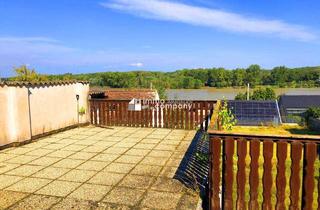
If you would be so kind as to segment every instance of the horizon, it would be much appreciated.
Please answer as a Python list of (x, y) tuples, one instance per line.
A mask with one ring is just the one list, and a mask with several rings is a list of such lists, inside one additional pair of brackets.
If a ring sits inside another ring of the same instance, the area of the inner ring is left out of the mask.
[(319, 15), (320, 2), (315, 1), (303, 2), (296, 0), (279, 2), (275, 0), (267, 1), (245, 2), (238, 0), (215, 1), (201, 0), (115, 0), (81, 1), (71, 0), (67, 2), (61, 1), (44, 1), (34, 0), (26, 2), (22, 0), (0, 2), (0, 55), (2, 59), (0, 63), (0, 77), (14, 77), (13, 68), (24, 64), (42, 74), (63, 74), (67, 73), (78, 74), (109, 72), (143, 71), (172, 72), (183, 69), (212, 68), (224, 68), (229, 69), (244, 68), (256, 63), (263, 69), (269, 70), (277, 66), (285, 66), (290, 68), (305, 67), (319, 67), (320, 63), (317, 56), (320, 52), (319, 37)]

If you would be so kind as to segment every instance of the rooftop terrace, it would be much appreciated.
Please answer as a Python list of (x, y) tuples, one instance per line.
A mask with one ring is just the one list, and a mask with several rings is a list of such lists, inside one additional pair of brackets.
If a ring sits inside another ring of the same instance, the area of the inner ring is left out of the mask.
[(89, 126), (66, 131), (40, 139), (32, 143), (19, 147), (10, 148), (0, 151), (0, 208), (21, 209), (124, 209), (139, 208), (164, 209), (196, 209), (199, 198), (197, 193), (187, 188), (177, 180), (173, 178), (181, 161), (195, 134), (194, 131), (147, 128), (132, 128), (118, 127), (104, 128)]

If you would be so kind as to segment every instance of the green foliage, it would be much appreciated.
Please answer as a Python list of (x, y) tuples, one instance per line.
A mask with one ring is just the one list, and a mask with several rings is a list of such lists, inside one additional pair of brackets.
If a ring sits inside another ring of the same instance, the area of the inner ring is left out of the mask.
[(83, 107), (82, 106), (79, 110), (79, 114), (82, 115), (84, 115), (86, 112), (85, 108)]
[(22, 66), (13, 69), (15, 70), (16, 76), (12, 78), (11, 79), (11, 80), (16, 81), (27, 81), (31, 82), (44, 81), (48, 80), (48, 77), (45, 75), (41, 75), (37, 73), (34, 69), (28, 69), (26, 65), (22, 65)]
[[(271, 88), (267, 87), (268, 88), (259, 88), (255, 90), (254, 90), (252, 94), (250, 93), (249, 99), (252, 100), (276, 100), (276, 95), (275, 91)], [(247, 100), (247, 93), (238, 93), (235, 98), (235, 100)]]
[(304, 115), (306, 122), (308, 122), (310, 117), (315, 118), (320, 118), (320, 107), (312, 107), (310, 108), (306, 111)]
[(91, 86), (101, 86), (115, 88), (150, 88), (151, 83), (155, 89), (175, 89), (184, 88), (191, 89), (199, 88), (206, 86), (221, 88), (225, 87), (238, 86), (236, 87), (245, 86), (248, 82), (252, 86), (266, 85), (284, 87), (316, 87), (320, 86), (320, 67), (307, 67), (291, 69), (283, 66), (277, 67), (271, 70), (262, 69), (259, 65), (252, 65), (245, 69), (239, 69), (231, 70), (222, 68), (190, 69), (185, 69), (172, 72), (137, 71), (127, 72), (107, 72), (83, 74), (74, 75), (69, 73), (60, 75), (56, 75), (40, 76), (34, 72), (33, 74), (31, 69), (25, 73), (26, 66), (17, 72), (18, 74), (17, 79), (24, 80), (32, 78), (31, 80), (40, 80), (44, 79), (55, 80), (86, 80), (90, 82)]
[(233, 126), (235, 126), (237, 122), (237, 119), (236, 121), (235, 117), (232, 112), (228, 107), (228, 105), (226, 101), (224, 101), (221, 109), (218, 114), (220, 122), (221, 122), (221, 127), (222, 125), (223, 130), (232, 130)]

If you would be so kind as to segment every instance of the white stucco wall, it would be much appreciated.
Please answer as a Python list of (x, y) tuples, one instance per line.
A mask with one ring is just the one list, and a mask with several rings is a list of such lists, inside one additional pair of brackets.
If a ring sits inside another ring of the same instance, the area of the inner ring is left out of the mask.
[[(23, 86), (19, 87), (15, 86), (0, 86), (0, 146), (15, 142), (19, 142), (31, 139), (31, 133), (34, 136), (77, 124), (77, 104), (76, 95), (79, 94), (79, 108), (84, 107), (86, 111), (86, 115), (80, 117), (80, 123), (89, 122), (88, 107), (88, 103), (89, 85), (82, 83), (72, 83), (70, 84), (53, 85), (29, 86), (31, 87)], [(29, 114), (28, 93), (28, 89), (30, 92), (30, 112)]]

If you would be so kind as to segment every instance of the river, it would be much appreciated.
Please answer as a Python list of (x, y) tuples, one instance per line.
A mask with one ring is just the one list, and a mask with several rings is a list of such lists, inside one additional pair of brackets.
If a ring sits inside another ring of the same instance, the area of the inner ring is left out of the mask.
[[(231, 100), (235, 98), (236, 95), (240, 92), (244, 92), (247, 90), (244, 88), (204, 88), (200, 89), (171, 89), (166, 91), (168, 101), (169, 100), (208, 100), (227, 99)], [(320, 95), (320, 88), (276, 88), (274, 89), (277, 95), (287, 94), (288, 95)]]

